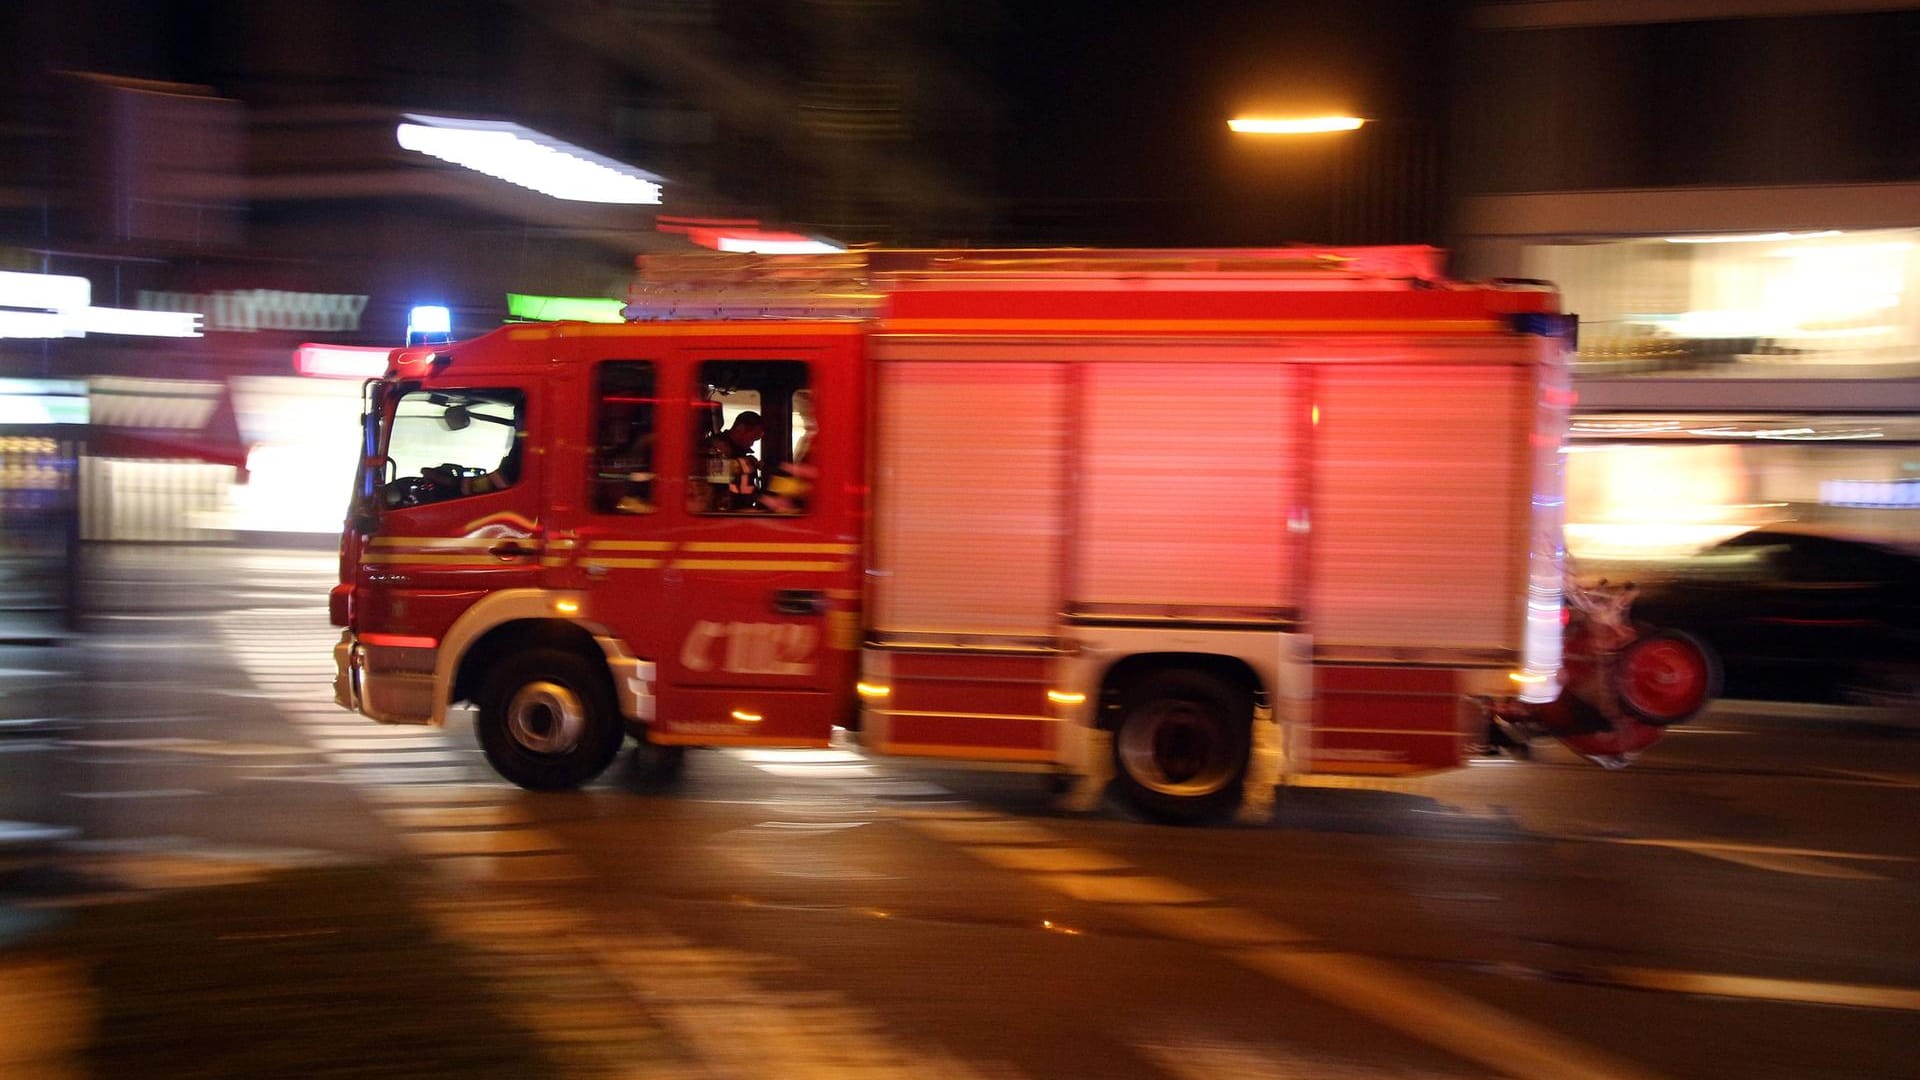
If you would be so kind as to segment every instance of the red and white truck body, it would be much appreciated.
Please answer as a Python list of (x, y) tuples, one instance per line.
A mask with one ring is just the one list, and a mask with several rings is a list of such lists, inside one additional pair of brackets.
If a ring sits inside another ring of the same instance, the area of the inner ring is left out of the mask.
[[(1216, 813), (1236, 796), (1261, 724), (1286, 773), (1400, 774), (1454, 767), (1486, 733), (1485, 698), (1553, 700), (1561, 661), (1561, 459), (1573, 324), (1547, 286), (1446, 281), (1431, 248), (1296, 251), (965, 251), (657, 261), (638, 279), (625, 325), (512, 324), (467, 342), (395, 351), (387, 376), (369, 384), (363, 476), (347, 528), (335, 601), (339, 703), (383, 722), (440, 724), (458, 702), (476, 703), (481, 741), (499, 771), (526, 786), (573, 786), (601, 771), (626, 733), (651, 746), (822, 746), (847, 727), (870, 752), (1033, 765), (1116, 780), (1147, 811), (1174, 818)], [(759, 417), (757, 437), (728, 444), (743, 413)]]

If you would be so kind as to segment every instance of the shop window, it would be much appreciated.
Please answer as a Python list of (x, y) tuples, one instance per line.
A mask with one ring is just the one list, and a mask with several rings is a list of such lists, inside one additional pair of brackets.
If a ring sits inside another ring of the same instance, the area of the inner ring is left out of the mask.
[(591, 464), (592, 505), (597, 513), (643, 514), (655, 511), (655, 461), (656, 407), (654, 364), (638, 361), (606, 361), (599, 366), (595, 411), (595, 450)]
[(797, 514), (805, 512), (817, 478), (808, 457), (816, 427), (808, 364), (799, 361), (715, 360), (701, 364), (692, 401), (693, 463), (689, 486), (689, 510), (701, 514)]

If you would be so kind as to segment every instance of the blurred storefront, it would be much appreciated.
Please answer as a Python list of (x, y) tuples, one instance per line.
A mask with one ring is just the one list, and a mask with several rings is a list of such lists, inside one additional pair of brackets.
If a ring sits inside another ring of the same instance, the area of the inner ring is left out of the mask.
[(1788, 522), (1882, 542), (1920, 544), (1920, 229), (1836, 230), (1757, 232), (1526, 244), (1519, 250), (1523, 275), (1555, 281), (1582, 322), (1576, 381), (1581, 399), (1569, 466), (1569, 549), (1588, 560), (1680, 556), (1751, 528)]
[(88, 401), (84, 384), (68, 380), (0, 378), (0, 643), (56, 639), (70, 627), (78, 611), (74, 550), (78, 542), (77, 507), (79, 453), (88, 417)]
[(1568, 550), (1589, 562), (1680, 557), (1753, 527), (1782, 523), (1866, 539), (1920, 545), (1920, 137), (1911, 103), (1920, 99), (1920, 70), (1910, 63), (1911, 43), (1920, 39), (1920, 4), (1663, 0), (1626, 6), (1546, 0), (1475, 5), (1463, 60), (1468, 89), (1458, 131), (1453, 269), (1461, 275), (1552, 280), (1581, 321), (1574, 441), (1568, 459)]

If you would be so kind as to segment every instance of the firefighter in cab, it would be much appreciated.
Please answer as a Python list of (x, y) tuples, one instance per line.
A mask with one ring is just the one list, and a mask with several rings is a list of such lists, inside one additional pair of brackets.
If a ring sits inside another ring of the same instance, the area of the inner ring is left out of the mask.
[(753, 451), (765, 432), (765, 425), (759, 413), (750, 410), (739, 413), (726, 430), (708, 437), (704, 444), (706, 505), (700, 508), (709, 511), (750, 511), (756, 509), (760, 488), (759, 462)]

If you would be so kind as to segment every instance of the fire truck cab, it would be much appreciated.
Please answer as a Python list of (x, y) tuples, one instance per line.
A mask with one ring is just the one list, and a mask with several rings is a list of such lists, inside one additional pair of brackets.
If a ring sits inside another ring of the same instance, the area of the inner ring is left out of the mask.
[(873, 252), (846, 256), (644, 259), (624, 324), (511, 324), (467, 342), (396, 350), (385, 377), (367, 383), (362, 465), (333, 596), (338, 703), (382, 722), (438, 724), (467, 702), (489, 762), (527, 788), (572, 788), (601, 773), (629, 733), (668, 758), (685, 746), (826, 746), (840, 726), (874, 752), (1009, 763), (1081, 775), (1105, 772), (1145, 811), (1171, 820), (1215, 816), (1237, 800), (1259, 725), (1270, 725), (1285, 771), (1397, 774), (1455, 766), (1485, 731), (1478, 697), (1555, 698), (1560, 660), (1560, 459), (1573, 325), (1549, 287), (1448, 282), (1431, 248), (1178, 252)]

